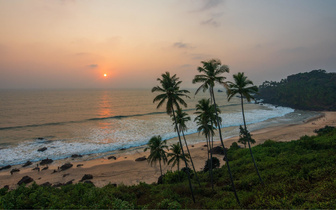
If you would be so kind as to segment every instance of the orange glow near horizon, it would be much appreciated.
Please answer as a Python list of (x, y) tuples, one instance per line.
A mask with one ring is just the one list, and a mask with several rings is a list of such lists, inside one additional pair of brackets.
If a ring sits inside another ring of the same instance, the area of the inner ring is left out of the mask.
[(106, 73), (102, 76), (107, 77), (107, 74)]

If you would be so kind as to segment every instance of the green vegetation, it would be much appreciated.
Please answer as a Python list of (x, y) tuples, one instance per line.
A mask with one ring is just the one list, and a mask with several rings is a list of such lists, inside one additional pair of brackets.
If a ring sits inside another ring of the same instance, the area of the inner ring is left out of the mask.
[(148, 162), (152, 165), (152, 164), (157, 162), (158, 161), (159, 163), (161, 175), (162, 177), (162, 169), (161, 160), (163, 163), (167, 162), (167, 159), (166, 152), (163, 150), (168, 148), (168, 146), (166, 144), (166, 140), (162, 141), (162, 140), (161, 136), (153, 136), (149, 141), (147, 144), (147, 147), (143, 150), (145, 151), (150, 150), (150, 154), (147, 159)]
[(163, 180), (164, 184), (148, 184), (142, 183), (138, 185), (128, 186), (121, 185), (117, 187), (110, 185), (100, 188), (85, 183), (63, 186), (59, 188), (39, 186), (35, 184), (27, 187), (23, 185), (14, 190), (0, 189), (0, 208), (22, 209), (31, 208), (88, 208), (135, 209), (151, 208), (171, 209), (190, 208), (194, 209), (203, 208), (209, 209), (242, 208), (277, 209), (281, 208), (292, 209), (304, 209), (309, 208), (318, 209), (325, 208), (336, 209), (336, 155), (336, 128), (327, 127), (318, 131), (318, 136), (303, 136), (298, 141), (284, 142), (276, 142), (269, 140), (252, 148), (262, 176), (266, 186), (259, 185), (259, 179), (251, 162), (249, 150), (232, 146), (228, 151), (232, 171), (235, 175), (235, 184), (241, 203), (241, 207), (237, 203), (233, 194), (228, 173), (223, 166), (218, 169), (214, 169), (214, 191), (208, 183), (209, 177), (208, 173), (198, 172), (201, 183), (201, 187), (194, 188), (196, 203), (192, 201), (188, 184), (188, 179), (184, 169), (178, 172), (167, 172)]
[(259, 95), (257, 96), (259, 99), (263, 99), (265, 103), (269, 103), (284, 106), (291, 107), (296, 109), (309, 110), (321, 110), (336, 111), (336, 73), (326, 73), (326, 70), (319, 70), (314, 70), (310, 72), (302, 73), (297, 74), (288, 76), (287, 78), (280, 81), (281, 82), (265, 81), (259, 88)]

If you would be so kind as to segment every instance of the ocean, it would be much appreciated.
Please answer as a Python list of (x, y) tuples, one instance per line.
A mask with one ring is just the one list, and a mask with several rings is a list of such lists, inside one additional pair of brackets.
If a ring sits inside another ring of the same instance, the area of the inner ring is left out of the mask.
[[(48, 158), (56, 160), (67, 158), (74, 154), (85, 155), (95, 158), (110, 154), (116, 154), (122, 149), (132, 149), (145, 145), (152, 136), (159, 135), (164, 139), (168, 140), (177, 136), (173, 128), (171, 119), (166, 113), (164, 108), (156, 109), (157, 104), (153, 104), (153, 100), (156, 95), (149, 88), (139, 90), (0, 90), (0, 166), (22, 164), (29, 160), (33, 162)], [(318, 114), (314, 112), (306, 112), (284, 107), (278, 107), (265, 104), (245, 103), (245, 114), (250, 132), (261, 128), (282, 124), (299, 123)], [(220, 115), (223, 119), (222, 126), (225, 127), (224, 138), (237, 136), (239, 131), (238, 127), (242, 122), (240, 99), (235, 97), (228, 103), (225, 92), (216, 92), (216, 101), (222, 111)], [(209, 97), (208, 93), (201, 92), (195, 96), (195, 90), (190, 90), (190, 99), (185, 99), (188, 105), (184, 110), (190, 115), (191, 121), (187, 123), (188, 129), (187, 134), (197, 133), (197, 126), (194, 121), (195, 115), (195, 106), (200, 99)], [(48, 148), (42, 152), (36, 151), (44, 146)], [(192, 145), (198, 141), (188, 139)]]

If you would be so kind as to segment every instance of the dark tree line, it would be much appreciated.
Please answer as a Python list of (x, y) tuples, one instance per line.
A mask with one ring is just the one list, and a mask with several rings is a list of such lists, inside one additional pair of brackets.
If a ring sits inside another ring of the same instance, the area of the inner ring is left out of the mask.
[(265, 103), (273, 104), (290, 107), (297, 109), (321, 111), (321, 110), (334, 111), (336, 110), (336, 73), (328, 73), (324, 70), (318, 69), (320, 70), (314, 70), (310, 72), (300, 73), (288, 76), (286, 79), (283, 79), (279, 82), (269, 81), (265, 81), (259, 88), (259, 94), (255, 97), (259, 99), (263, 99)]

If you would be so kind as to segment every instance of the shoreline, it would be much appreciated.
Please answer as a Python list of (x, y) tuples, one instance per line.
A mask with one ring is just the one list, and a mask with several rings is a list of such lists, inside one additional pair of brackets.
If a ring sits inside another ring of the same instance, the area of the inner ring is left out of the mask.
[[(23, 176), (30, 176), (38, 184), (42, 184), (48, 182), (53, 185), (62, 184), (72, 181), (72, 183), (78, 183), (85, 174), (89, 174), (93, 175), (92, 182), (98, 187), (102, 187), (110, 183), (120, 185), (118, 184), (133, 185), (142, 182), (150, 183), (157, 182), (160, 173), (158, 164), (151, 167), (147, 161), (135, 161), (135, 159), (149, 155), (149, 151), (143, 152), (144, 146), (132, 150), (115, 154), (116, 160), (112, 159), (108, 159), (108, 155), (99, 159), (85, 160), (82, 158), (68, 158), (55, 161), (49, 165), (47, 170), (40, 171), (32, 170), (36, 165), (36, 163), (25, 168), (20, 165), (12, 166), (11, 168), (0, 171), (0, 188), (8, 185), (10, 189), (16, 189), (18, 180), (19, 182)], [(287, 141), (296, 140), (305, 135), (315, 135), (314, 130), (324, 127), (325, 125), (336, 126), (336, 112), (321, 112), (321, 114), (313, 117), (297, 124), (287, 124), (272, 126), (251, 131), (252, 136), (256, 141), (255, 145), (260, 144), (269, 139), (276, 141)], [(189, 148), (197, 171), (201, 170), (204, 166), (207, 155), (205, 147), (205, 141), (193, 144), (189, 144)], [(73, 168), (58, 172), (52, 172), (66, 162), (72, 162)], [(186, 136), (187, 140), (190, 139), (202, 141), (204, 137), (195, 133)], [(223, 140), (225, 147), (229, 147), (233, 142), (238, 140), (238, 136)], [(214, 146), (220, 146), (219, 137), (215, 136)], [(163, 172), (171, 170), (171, 166), (163, 165)], [(222, 155), (213, 155), (219, 158), (222, 166), (224, 163)], [(10, 175), (10, 171), (15, 168), (21, 170)], [(176, 137), (168, 141), (173, 142), (178, 140)], [(78, 164), (83, 164), (83, 166), (77, 167)]]

